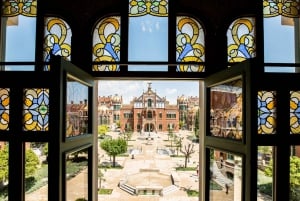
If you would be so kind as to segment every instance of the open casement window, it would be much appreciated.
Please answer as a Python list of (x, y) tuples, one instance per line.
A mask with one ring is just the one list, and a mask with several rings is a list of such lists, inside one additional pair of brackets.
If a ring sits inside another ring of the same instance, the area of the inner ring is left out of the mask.
[(220, 199), (220, 195), (226, 196), (232, 200), (255, 200), (252, 192), (258, 190), (251, 185), (257, 181), (252, 179), (252, 175), (256, 175), (256, 165), (251, 162), (257, 158), (251, 154), (251, 147), (255, 147), (252, 126), (257, 125), (255, 115), (252, 111), (256, 111), (257, 100), (255, 92), (256, 90), (256, 81), (253, 76), (258, 74), (258, 68), (255, 68), (257, 64), (256, 60), (252, 59), (238, 63), (227, 69), (209, 76), (205, 80), (205, 98), (206, 104), (203, 106), (206, 108), (205, 115), (205, 134), (204, 138), (205, 166), (206, 181), (205, 184), (206, 200), (212, 201), (216, 201)]

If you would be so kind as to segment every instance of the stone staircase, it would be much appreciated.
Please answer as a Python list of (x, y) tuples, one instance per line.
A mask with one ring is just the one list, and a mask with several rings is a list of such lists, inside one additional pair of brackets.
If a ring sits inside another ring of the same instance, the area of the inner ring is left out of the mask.
[(211, 170), (213, 173), (213, 177), (216, 182), (223, 187), (225, 187), (226, 184), (231, 185), (232, 185), (232, 180), (231, 180), (224, 176), (219, 168), (216, 163), (215, 161), (213, 164), (213, 166)]
[(125, 183), (123, 183), (121, 184), (120, 182), (119, 187), (119, 188), (127, 192), (132, 195), (133, 195), (137, 194), (135, 192), (135, 188)]

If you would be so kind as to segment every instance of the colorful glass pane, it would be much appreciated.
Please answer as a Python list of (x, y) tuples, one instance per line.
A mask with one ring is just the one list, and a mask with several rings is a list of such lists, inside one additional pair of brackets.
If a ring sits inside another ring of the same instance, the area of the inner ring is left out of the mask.
[(282, 16), (294, 18), (294, 17), (298, 18), (299, 16), (299, 8), (300, 4), (298, 0), (263, 0), (263, 13), (265, 18), (268, 17), (274, 17), (280, 15)]
[(93, 56), (93, 62), (106, 62), (109, 64), (97, 64), (93, 65), (93, 71), (119, 71), (119, 65), (113, 63), (120, 61), (120, 17), (115, 16), (113, 17), (109, 17), (102, 20), (98, 23), (94, 31), (93, 36), (93, 50), (92, 48)]
[(168, 0), (129, 0), (129, 16), (141, 16), (149, 14), (155, 16), (168, 16)]
[(300, 91), (291, 91), (290, 94), (290, 134), (300, 134)]
[(276, 103), (276, 92), (274, 91), (259, 91), (258, 94), (257, 98), (258, 110), (258, 134), (275, 134), (276, 132), (276, 110), (277, 112)]
[[(65, 60), (70, 60), (71, 52), (71, 42), (72, 32), (69, 25), (63, 20), (58, 18), (50, 17), (45, 19), (45, 25), (44, 52), (44, 59), (47, 63), (50, 59), (50, 54), (62, 56)], [(45, 68), (45, 70), (50, 70), (48, 64)]]
[(19, 16), (17, 15), (22, 15), (30, 17), (35, 17), (37, 13), (37, 0), (4, 0), (2, 4), (2, 16), (8, 17)]
[(24, 89), (24, 109), (23, 113), (24, 123), (24, 130), (27, 131), (48, 131), (49, 111), (49, 89), (41, 88), (31, 88), (29, 89)]
[(239, 62), (252, 58), (256, 56), (255, 32), (255, 22), (254, 18), (240, 18), (236, 20), (229, 26), (229, 27), (227, 31), (227, 35), (228, 57), (228, 62)]
[(9, 112), (10, 94), (10, 89), (4, 88), (0, 88), (0, 130), (9, 130), (9, 125), (8, 127), (9, 119)]
[(200, 65), (184, 64), (186, 62), (204, 62), (205, 58), (204, 34), (204, 32), (200, 24), (196, 20), (189, 17), (181, 16), (177, 18), (176, 43), (176, 56), (177, 62), (183, 63), (177, 67), (177, 72), (204, 72), (204, 65)]

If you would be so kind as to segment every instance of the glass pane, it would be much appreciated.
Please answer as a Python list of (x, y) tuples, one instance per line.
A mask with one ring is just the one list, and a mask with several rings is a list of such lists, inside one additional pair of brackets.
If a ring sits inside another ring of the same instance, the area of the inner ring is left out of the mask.
[(70, 76), (68, 76), (67, 81), (67, 91), (66, 96), (67, 100), (66, 113), (66, 137), (79, 136), (77, 135), (87, 134), (88, 130), (88, 86), (87, 86), (75, 78)]
[(300, 134), (300, 91), (291, 91), (290, 94), (290, 134)]
[[(45, 63), (50, 61), (50, 54), (62, 56), (65, 59), (69, 61), (71, 56), (71, 43), (72, 33), (70, 28), (68, 24), (63, 20), (59, 18), (49, 17), (45, 19), (44, 30), (45, 34), (44, 32), (44, 59)], [(50, 70), (48, 64), (45, 68), (45, 70)]]
[(9, 114), (10, 94), (10, 89), (6, 88), (0, 88), (0, 130), (9, 130)]
[(217, 85), (210, 88), (210, 132), (212, 136), (222, 137), (225, 138), (237, 140), (241, 140), (243, 135), (243, 127), (242, 119), (243, 115), (242, 112), (243, 102), (242, 83), (242, 79), (239, 79), (231, 81), (226, 82), (222, 84)]
[(296, 45), (295, 41), (298, 41), (299, 34), (295, 35), (297, 31), (295, 29), (295, 25), (298, 24), (299, 20), (298, 18), (288, 18), (281, 16), (275, 16), (277, 17), (264, 18), (264, 46), (265, 62), (276, 63), (294, 63), (299, 60), (298, 55), (295, 54)]
[(44, 201), (48, 201), (48, 163), (47, 159), (48, 153), (48, 143), (40, 142), (26, 142), (25, 145), (26, 149), (25, 154), (25, 193), (26, 191), (25, 197), (25, 201), (37, 201), (35, 200)]
[(80, 150), (72, 153), (68, 153), (65, 158), (66, 166), (66, 201), (84, 200), (88, 201), (88, 151), (89, 150), (85, 149), (84, 150)]
[(154, 72), (167, 72), (168, 70), (168, 66), (166, 65), (128, 65), (128, 70), (131, 71), (146, 71), (151, 72), (149, 71)]
[(116, 16), (112, 16), (114, 17), (109, 17), (102, 20), (98, 23), (94, 31), (93, 36), (93, 50), (92, 48), (93, 56), (93, 62), (101, 62), (114, 63), (112, 64), (103, 64), (93, 65), (93, 71), (119, 71), (119, 65), (115, 64), (115, 63), (120, 61), (120, 37), (121, 39), (120, 32), (121, 27), (120, 24), (120, 17)]
[(257, 196), (257, 200), (260, 201), (272, 201), (273, 177), (273, 147), (271, 146), (258, 146), (258, 153), (257, 160), (258, 158), (257, 165), (258, 163), (257, 176), (258, 176), (257, 181), (257, 190), (258, 188)]
[[(26, 3), (13, 1), (3, 1), (1, 12), (1, 28), (2, 36), (4, 36), (3, 40), (5, 44), (2, 47), (6, 48), (2, 51), (2, 55), (0, 57), (0, 61), (35, 61), (35, 48), (36, 28), (37, 0), (33, 0), (31, 1), (27, 1)], [(32, 66), (15, 66), (17, 67), (9, 66), (5, 66), (5, 70), (32, 70), (35, 68)]]
[(7, 201), (8, 199), (8, 194), (9, 182), (8, 177), (9, 175), (8, 170), (9, 172), (8, 165), (9, 155), (8, 146), (8, 142), (1, 141), (0, 144), (0, 174), (1, 182), (0, 180), (1, 185), (0, 192), (0, 200)]
[[(204, 32), (201, 25), (194, 19), (189, 17), (181, 16), (177, 18), (176, 41), (176, 56), (177, 62), (183, 62), (181, 63), (190, 62), (205, 62), (205, 55), (204, 36)], [(182, 72), (204, 72), (204, 65), (198, 65), (182, 64), (177, 67), (177, 71)]]
[(23, 114), (23, 118), (24, 128), (23, 126), (24, 131), (48, 131), (49, 127), (48, 122), (49, 124), (49, 89), (43, 88), (26, 88), (28, 89), (24, 89), (24, 95)]
[(227, 34), (228, 57), (228, 62), (239, 62), (252, 58), (256, 56), (255, 29), (255, 19), (253, 18), (239, 18), (232, 23), (228, 29)]
[(222, 201), (224, 200), (229, 201), (238, 201), (242, 200), (242, 157), (226, 152), (220, 150), (216, 150), (210, 149), (210, 186), (209, 201)]
[(298, 145), (296, 146), (291, 146), (290, 161), (290, 201), (295, 201), (299, 199), (300, 195), (300, 180), (299, 176), (300, 172), (300, 157), (299, 159), (300, 153), (300, 146)]
[(276, 132), (276, 117), (277, 117), (276, 113), (277, 109), (276, 104), (276, 92), (274, 91), (259, 91), (258, 94), (257, 98), (258, 108), (258, 134), (275, 134)]
[(129, 17), (129, 22), (128, 57), (128, 61), (168, 61), (168, 18), (164, 17), (160, 17), (148, 15), (143, 16), (135, 17)]
[[(1, 58), (1, 61), (8, 61), (6, 62), (13, 61), (28, 61), (32, 62), (35, 61), (35, 50), (36, 28), (36, 17), (28, 17), (19, 15), (12, 17), (2, 17), (3, 26), (2, 30), (4, 38), (5, 43), (3, 53), (4, 57)], [(5, 66), (5, 70), (9, 71), (10, 70), (33, 70), (33, 66)]]

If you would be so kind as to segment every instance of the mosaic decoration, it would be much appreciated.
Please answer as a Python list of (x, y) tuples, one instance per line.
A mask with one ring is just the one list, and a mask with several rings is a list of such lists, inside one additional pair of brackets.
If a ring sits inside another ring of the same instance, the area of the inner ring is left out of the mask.
[(0, 130), (9, 130), (9, 110), (10, 94), (10, 89), (6, 88), (0, 88)]
[(32, 88), (30, 89), (24, 89), (24, 109), (23, 113), (24, 121), (24, 130), (27, 131), (48, 131), (49, 115), (49, 89), (41, 88)]
[(275, 134), (276, 132), (276, 92), (274, 91), (259, 91), (258, 94), (257, 98), (258, 114), (258, 134)]
[(129, 0), (129, 16), (141, 16), (149, 14), (155, 16), (168, 16), (168, 1), (166, 0)]
[(94, 31), (93, 36), (93, 50), (92, 48), (93, 56), (93, 62), (102, 62), (113, 63), (111, 64), (97, 64), (93, 65), (93, 71), (119, 71), (119, 65), (114, 63), (120, 61), (120, 17), (114, 16), (116, 17), (109, 17), (104, 19), (98, 23)]
[(177, 62), (183, 63), (177, 67), (177, 72), (204, 72), (204, 65), (199, 65), (183, 64), (189, 62), (204, 62), (205, 59), (204, 32), (200, 24), (195, 20), (189, 17), (185, 17), (181, 16), (182, 17), (177, 17), (176, 43), (176, 56)]
[[(44, 48), (44, 58), (45, 62), (49, 62), (51, 54), (56, 55), (62, 56), (65, 59), (69, 61), (70, 60), (71, 52), (71, 41), (72, 33), (70, 27), (64, 20), (57, 18), (50, 17), (45, 19), (45, 27)], [(50, 66), (48, 64), (45, 68), (45, 70), (50, 70)]]
[(247, 59), (254, 58), (256, 55), (255, 33), (255, 23), (254, 18), (241, 18), (236, 20), (230, 25), (230, 26), (227, 31), (228, 49), (228, 62), (241, 62)]
[(290, 134), (300, 134), (300, 91), (291, 91), (290, 94)]
[(283, 16), (291, 18), (298, 18), (299, 16), (299, 8), (300, 4), (298, 0), (263, 0), (263, 14), (265, 18), (279, 16)]
[(2, 16), (7, 17), (11, 17), (15, 16), (22, 15), (29, 17), (36, 17), (37, 11), (37, 0), (4, 0), (2, 4)]

